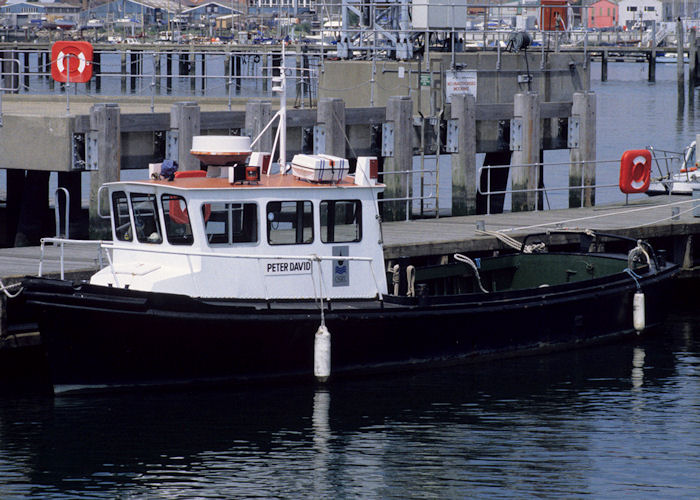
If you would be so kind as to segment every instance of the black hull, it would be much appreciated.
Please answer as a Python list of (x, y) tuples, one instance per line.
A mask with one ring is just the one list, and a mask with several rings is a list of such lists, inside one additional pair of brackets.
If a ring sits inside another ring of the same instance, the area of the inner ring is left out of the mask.
[[(48, 353), (54, 388), (58, 391), (137, 385), (165, 385), (196, 382), (228, 382), (297, 377), (313, 378), (314, 335), (322, 319), (316, 303), (283, 303), (207, 301), (185, 297), (82, 285), (73, 287), (69, 282), (34, 278), (25, 282), (26, 299), (38, 309), (42, 340)], [(419, 365), (456, 363), (471, 359), (508, 356), (526, 352), (561, 349), (635, 333), (632, 321), (632, 302), (637, 284), (625, 273), (589, 282), (532, 290), (401, 301), (333, 302), (325, 313), (325, 321), (332, 338), (332, 375), (412, 368)], [(646, 328), (663, 321), (675, 266), (638, 279), (646, 298)]]

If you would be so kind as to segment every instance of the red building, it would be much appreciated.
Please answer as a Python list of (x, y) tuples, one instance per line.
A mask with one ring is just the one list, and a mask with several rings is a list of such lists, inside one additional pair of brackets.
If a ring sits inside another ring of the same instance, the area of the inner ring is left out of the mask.
[(619, 18), (618, 5), (610, 0), (600, 0), (590, 5), (588, 9), (588, 26), (594, 28), (606, 28), (615, 26), (618, 24)]

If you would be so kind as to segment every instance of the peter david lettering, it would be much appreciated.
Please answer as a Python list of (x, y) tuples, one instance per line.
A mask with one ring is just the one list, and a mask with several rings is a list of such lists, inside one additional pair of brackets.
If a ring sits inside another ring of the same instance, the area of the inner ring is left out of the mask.
[(311, 272), (312, 266), (311, 261), (306, 260), (302, 261), (268, 261), (266, 265), (266, 274), (307, 274)]

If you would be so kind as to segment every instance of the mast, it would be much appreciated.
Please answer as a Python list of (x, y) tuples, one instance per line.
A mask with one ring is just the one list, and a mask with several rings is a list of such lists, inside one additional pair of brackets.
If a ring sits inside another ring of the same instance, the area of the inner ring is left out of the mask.
[(285, 41), (282, 39), (282, 52), (280, 68), (280, 86), (278, 90), (280, 93), (279, 128), (280, 132), (279, 137), (279, 145), (280, 149), (279, 158), (280, 170), (283, 174), (286, 170), (286, 118), (286, 78), (285, 55)]

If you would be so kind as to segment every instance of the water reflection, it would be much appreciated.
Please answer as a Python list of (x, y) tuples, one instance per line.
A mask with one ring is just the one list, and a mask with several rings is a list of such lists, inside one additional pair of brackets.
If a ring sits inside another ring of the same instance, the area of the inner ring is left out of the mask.
[(609, 495), (633, 491), (656, 495), (673, 491), (679, 495), (699, 489), (697, 449), (700, 445), (699, 350), (694, 316), (673, 321), (658, 335), (578, 351), (393, 376), (331, 383), (330, 387), (294, 386), (187, 393), (147, 393), (49, 399), (0, 399), (0, 489), (4, 495), (112, 498), (116, 496), (157, 497), (359, 497), (365, 498), (410, 497)]
[(644, 380), (644, 367), (645, 351), (641, 348), (635, 347), (633, 350), (632, 366), (633, 365), (631, 376), (632, 384), (634, 389), (638, 389), (642, 387)]

